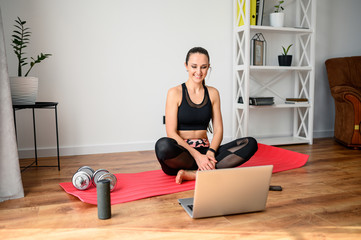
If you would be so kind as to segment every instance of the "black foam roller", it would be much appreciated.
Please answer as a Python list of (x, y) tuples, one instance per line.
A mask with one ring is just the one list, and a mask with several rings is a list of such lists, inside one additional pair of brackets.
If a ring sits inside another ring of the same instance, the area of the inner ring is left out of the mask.
[(97, 182), (97, 200), (98, 214), (98, 218), (101, 219), (107, 219), (111, 218), (111, 213), (110, 194), (110, 181), (106, 179), (105, 179)]

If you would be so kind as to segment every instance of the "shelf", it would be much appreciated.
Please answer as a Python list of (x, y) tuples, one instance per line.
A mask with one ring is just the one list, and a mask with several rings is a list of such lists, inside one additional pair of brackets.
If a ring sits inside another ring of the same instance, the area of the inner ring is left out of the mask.
[[(250, 28), (250, 30), (259, 31), (265, 31), (279, 33), (308, 33), (310, 34), (314, 32), (312, 31), (314, 30), (305, 28), (289, 27), (277, 27), (265, 26), (251, 25)], [(236, 32), (241, 32), (246, 30), (246, 26), (244, 25), (236, 28), (235, 29)]]
[[(250, 65), (249, 67), (251, 71), (311, 71), (312, 69), (312, 67), (308, 66), (270, 66), (258, 66)], [(245, 70), (246, 65), (237, 65), (236, 68), (236, 70), (240, 71), (241, 70)]]
[(263, 144), (276, 146), (279, 145), (285, 145), (302, 144), (309, 143), (310, 145), (310, 140), (308, 139), (296, 137), (289, 136), (287, 137), (281, 137), (263, 138), (256, 138), (258, 143), (262, 143)]
[[(269, 108), (294, 108), (307, 107), (311, 107), (311, 106), (309, 103), (301, 104), (296, 103), (298, 104), (283, 104), (265, 105), (256, 106), (254, 105), (249, 105), (249, 108), (252, 109)], [(244, 104), (237, 103), (236, 109), (244, 109), (246, 108)]]
[[(278, 27), (249, 25), (250, 21), (245, 21), (246, 25), (236, 26), (241, 18), (250, 18), (250, 0), (239, 1), (234, 0), (234, 13), (235, 19), (233, 29), (234, 40), (233, 55), (233, 99), (237, 100), (241, 98), (246, 100), (250, 97), (274, 97), (275, 104), (255, 106), (246, 101), (241, 104), (237, 102), (233, 105), (233, 126), (234, 138), (254, 136), (262, 143), (270, 145), (305, 144), (312, 144), (313, 134), (314, 103), (313, 101), (315, 89), (315, 44), (316, 22), (316, 0), (294, 0), (286, 7), (290, 9), (288, 13), (290, 18), (285, 24), (306, 27)], [(277, 57), (278, 53), (275, 48), (291, 40), (294, 46), (294, 57), (293, 66), (278, 66)], [(310, 102), (294, 103), (285, 103), (285, 98), (291, 96), (310, 99)], [(252, 42), (253, 36), (257, 33), (262, 33), (267, 39), (266, 44), (258, 42)], [(260, 57), (263, 62), (269, 63), (262, 66), (252, 65), (254, 57)], [(244, 4), (248, 7), (243, 13), (239, 10), (238, 4)], [(267, 120), (267, 124), (263, 124), (263, 119)]]

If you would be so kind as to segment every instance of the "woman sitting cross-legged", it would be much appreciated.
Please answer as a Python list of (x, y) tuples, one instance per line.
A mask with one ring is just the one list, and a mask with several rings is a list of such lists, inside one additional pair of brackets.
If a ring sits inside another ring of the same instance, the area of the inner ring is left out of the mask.
[[(176, 176), (176, 182), (179, 184), (186, 180), (195, 180), (197, 170), (210, 170), (224, 168), (231, 168), (239, 166), (249, 160), (257, 150), (257, 143), (255, 139), (251, 137), (247, 137), (234, 140), (226, 144), (221, 145), (223, 137), (223, 126), (220, 105), (220, 96), (216, 88), (205, 85), (205, 78), (210, 67), (210, 60), (208, 52), (203, 48), (198, 47), (190, 49), (186, 57), (185, 66), (189, 76), (186, 82), (170, 89), (167, 95), (165, 115), (166, 115), (166, 128), (167, 136), (158, 140), (155, 146), (155, 152), (162, 169), (166, 174)], [(210, 143), (207, 136), (207, 127), (212, 119), (213, 137)]]

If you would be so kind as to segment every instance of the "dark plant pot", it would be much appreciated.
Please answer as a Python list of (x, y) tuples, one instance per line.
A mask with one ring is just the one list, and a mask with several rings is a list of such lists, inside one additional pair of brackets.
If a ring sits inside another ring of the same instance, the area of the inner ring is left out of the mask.
[(292, 60), (292, 55), (280, 55), (278, 56), (279, 66), (291, 66)]

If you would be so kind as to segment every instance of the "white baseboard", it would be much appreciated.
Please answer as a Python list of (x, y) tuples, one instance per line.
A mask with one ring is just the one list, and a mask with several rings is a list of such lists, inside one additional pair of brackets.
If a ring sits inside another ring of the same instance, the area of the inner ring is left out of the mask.
[[(79, 146), (68, 146), (59, 148), (59, 155), (62, 156), (87, 155), (90, 154), (98, 154), (120, 152), (126, 152), (139, 151), (154, 150), (155, 142), (135, 142), (131, 143), (126, 143), (105, 145)], [(38, 147), (37, 151), (38, 157), (52, 157), (57, 156), (57, 151), (56, 147), (46, 148)], [(25, 149), (19, 149), (18, 153), (20, 159), (31, 158), (35, 158), (35, 153), (34, 148), (29, 148)]]
[[(59, 153), (60, 151), (60, 156), (70, 156), (79, 155), (98, 154), (109, 153), (122, 152), (145, 151), (154, 150), (155, 142), (149, 141), (147, 142), (139, 142), (123, 143), (117, 144), (84, 146), (68, 146), (64, 147), (60, 146)], [(38, 147), (37, 151), (38, 157), (52, 157), (57, 156), (57, 151), (56, 147), (46, 148), (42, 147)], [(34, 148), (23, 148), (18, 151), (20, 159), (33, 158), (35, 157), (35, 152)], [(223, 142), (225, 143), (231, 141), (232, 137), (224, 137)]]
[[(150, 150), (154, 150), (155, 142), (150, 141), (148, 142), (137, 142), (103, 145), (81, 146), (70, 146), (60, 147), (59, 151), (61, 156), (69, 156), (80, 155), (97, 154), (110, 153), (121, 152), (144, 151)], [(57, 156), (57, 152), (56, 147), (46, 148), (38, 147), (37, 151), (38, 157), (52, 157)], [(34, 148), (25, 148), (18, 151), (20, 159), (31, 158), (35, 158), (35, 153)], [(333, 137), (333, 131), (319, 131), (314, 133), (314, 138), (318, 138)], [(228, 136), (223, 138), (223, 143), (226, 143), (232, 140), (232, 137)]]
[(324, 138), (333, 137), (334, 135), (334, 130), (324, 130), (322, 131), (314, 131), (313, 133), (313, 137), (316, 138)]

